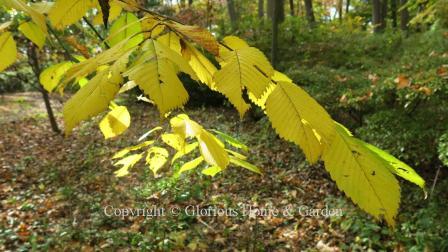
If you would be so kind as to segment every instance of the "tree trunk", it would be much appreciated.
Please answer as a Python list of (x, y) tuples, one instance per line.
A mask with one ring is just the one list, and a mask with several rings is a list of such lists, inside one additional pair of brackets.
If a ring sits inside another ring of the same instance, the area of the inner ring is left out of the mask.
[(304, 0), (305, 6), (305, 10), (307, 19), (310, 25), (310, 26), (314, 26), (315, 22), (315, 18), (313, 10), (312, 0)]
[(391, 0), (391, 15), (392, 23), (392, 27), (395, 28), (397, 27), (397, 0)]
[(374, 29), (374, 33), (379, 33), (377, 32), (381, 31), (381, 1), (379, 0), (372, 0), (372, 24)]
[(388, 5), (388, 0), (381, 0), (381, 30), (383, 30), (387, 27), (387, 23)]
[(343, 0), (338, 0), (337, 6), (339, 17), (339, 21), (342, 22), (343, 16)]
[(274, 68), (276, 67), (278, 56), (278, 42), (279, 24), (284, 21), (285, 14), (284, 13), (284, 0), (268, 0), (268, 7), (272, 7), (267, 11), (272, 13), (272, 27), (271, 48), (271, 63)]
[(273, 18), (274, 6), (273, 8), (274, 2), (276, 0), (267, 0), (267, 14), (270, 19), (274, 19)]
[(238, 19), (237, 12), (236, 12), (234, 0), (227, 0), (227, 4), (228, 10), (229, 15), (232, 29), (234, 31), (236, 30), (238, 25), (237, 26)]
[(403, 6), (407, 4), (407, 0), (400, 0), (401, 11), (400, 12), (400, 27), (403, 31), (407, 31), (408, 29), (409, 17), (409, 13), (407, 8), (403, 8)]
[(271, 63), (274, 68), (276, 68), (276, 66), (278, 55), (278, 31), (279, 19), (278, 15), (279, 1), (275, 0), (268, 0), (272, 3), (270, 7), (272, 8), (271, 14), (272, 12), (272, 28), (271, 49)]
[(349, 12), (350, 4), (350, 0), (346, 0), (346, 4), (345, 8), (346, 16)]
[(47, 112), (50, 123), (52, 130), (56, 133), (60, 133), (60, 129), (59, 128), (56, 120), (54, 116), (49, 97), (48, 93), (39, 82), (39, 79), (41, 71), (39, 63), (39, 60), (36, 51), (36, 46), (32, 43), (30, 43), (30, 44), (27, 51), (29, 63), (36, 77), (38, 85), (38, 88), (42, 95)]
[(264, 0), (258, 0), (258, 16), (261, 20), (264, 16)]
[(191, 7), (193, 3), (193, 0), (188, 0), (188, 6)]
[(294, 0), (289, 0), (290, 11), (290, 15), (293, 16), (295, 15), (294, 6)]

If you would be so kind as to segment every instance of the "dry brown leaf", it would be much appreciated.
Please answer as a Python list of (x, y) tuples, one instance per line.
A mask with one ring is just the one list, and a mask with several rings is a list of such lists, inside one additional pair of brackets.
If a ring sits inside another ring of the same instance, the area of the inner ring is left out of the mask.
[(428, 96), (432, 94), (432, 89), (431, 89), (427, 87), (421, 87), (417, 90), (423, 93)]
[(437, 75), (438, 75), (443, 78), (448, 78), (448, 65), (444, 65), (440, 66), (437, 70)]
[(193, 41), (201, 46), (211, 53), (216, 56), (219, 55), (219, 45), (218, 43), (211, 33), (207, 30), (197, 26), (189, 26), (176, 23), (167, 23), (168, 26), (181, 34), (188, 39)]
[(410, 86), (411, 84), (411, 80), (406, 76), (401, 74), (397, 76), (397, 77), (394, 81), (397, 85), (397, 89), (402, 89)]

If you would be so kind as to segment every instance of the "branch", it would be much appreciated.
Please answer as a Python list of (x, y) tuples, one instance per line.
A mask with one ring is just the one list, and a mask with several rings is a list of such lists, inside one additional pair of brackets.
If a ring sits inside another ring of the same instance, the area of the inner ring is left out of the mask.
[(62, 41), (50, 25), (47, 24), (48, 29), (50, 32), (56, 39), (59, 44), (63, 49), (64, 50), (64, 54), (67, 60), (70, 60), (76, 62), (80, 62), (76, 58), (72, 56), (68, 49), (64, 44)]
[(83, 17), (83, 21), (87, 23), (87, 24), (95, 34), (105, 45), (108, 50), (110, 47), (109, 45), (98, 31), (93, 25), (86, 17)]

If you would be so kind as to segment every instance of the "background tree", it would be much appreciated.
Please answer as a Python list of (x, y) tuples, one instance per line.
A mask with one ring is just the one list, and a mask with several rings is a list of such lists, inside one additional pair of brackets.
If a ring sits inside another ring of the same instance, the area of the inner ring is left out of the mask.
[(409, 18), (409, 13), (408, 9), (406, 5), (407, 5), (407, 0), (400, 0), (400, 27), (403, 31), (407, 31), (408, 30)]
[(232, 30), (234, 31), (237, 29), (238, 25), (238, 14), (236, 9), (234, 0), (227, 0), (227, 7), (230, 19)]
[(372, 0), (372, 23), (375, 34), (381, 31), (383, 27), (382, 26), (382, 14), (381, 16), (382, 11), (381, 0)]
[(316, 22), (314, 13), (312, 0), (304, 0), (305, 7), (305, 11), (308, 22), (312, 28), (313, 25), (314, 27), (315, 22)]

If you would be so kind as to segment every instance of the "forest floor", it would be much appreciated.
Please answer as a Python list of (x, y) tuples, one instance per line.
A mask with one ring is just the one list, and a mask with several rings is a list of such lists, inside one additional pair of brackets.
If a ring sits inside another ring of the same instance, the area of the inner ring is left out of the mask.
[[(338, 190), (321, 165), (309, 167), (303, 159), (298, 148), (276, 137), (264, 119), (257, 122), (247, 119), (240, 121), (235, 110), (223, 108), (206, 108), (186, 109), (190, 117), (209, 128), (215, 128), (235, 136), (250, 147), (249, 160), (264, 170), (264, 177), (240, 168), (232, 167), (211, 179), (194, 170), (176, 182), (168, 175), (156, 179), (143, 164), (133, 168), (128, 177), (116, 178), (113, 173), (117, 169), (112, 164), (111, 157), (116, 151), (133, 143), (142, 134), (159, 123), (157, 111), (144, 104), (133, 105), (130, 109), (133, 120), (130, 128), (122, 137), (109, 141), (104, 140), (97, 126), (98, 119), (82, 124), (69, 138), (55, 134), (51, 131), (39, 93), (23, 93), (2, 96), (0, 103), (0, 250), (26, 251), (31, 249), (44, 250), (86, 251), (109, 250), (213, 250), (231, 251), (235, 249), (248, 251), (271, 250), (303, 250), (336, 251), (353, 248), (353, 244), (366, 242), (344, 228), (351, 217), (374, 223), (369, 216), (361, 213)], [(183, 209), (189, 205), (204, 208), (209, 206), (224, 209), (258, 208), (276, 210), (305, 208), (316, 209), (341, 209), (343, 216), (305, 216), (297, 210), (288, 215), (277, 215), (255, 216), (254, 212), (232, 216), (190, 216), (185, 214), (175, 215), (167, 211), (174, 208)], [(150, 209), (155, 206), (166, 210), (165, 215), (151, 218), (110, 216), (105, 209), (115, 208)], [(55, 101), (55, 108), (61, 125), (60, 104)], [(395, 248), (400, 251), (401, 244), (396, 244)], [(379, 239), (391, 239), (386, 235)]]

